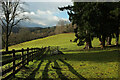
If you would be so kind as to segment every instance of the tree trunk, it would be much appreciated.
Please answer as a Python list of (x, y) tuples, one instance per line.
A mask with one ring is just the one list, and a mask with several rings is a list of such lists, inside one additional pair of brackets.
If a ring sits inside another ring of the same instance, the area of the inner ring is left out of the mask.
[(101, 48), (104, 48), (105, 46), (105, 36), (103, 34), (102, 39)]
[(93, 48), (92, 45), (91, 41), (90, 36), (87, 38), (86, 39), (86, 44), (84, 48), (85, 49)]
[[(6, 46), (6, 51), (8, 51), (8, 43), (9, 31), (8, 33), (9, 27), (9, 17), (10, 15), (8, 10), (7, 9), (6, 20), (7, 24), (6, 29), (6, 43), (4, 44), (6, 44), (5, 48)], [(8, 2), (7, 1), (7, 3), (8, 3)]]
[(84, 48), (85, 49), (89, 49), (89, 42), (86, 42), (86, 44)]
[(8, 28), (6, 34), (6, 38), (5, 45), (6, 51), (8, 51)]
[(6, 51), (8, 51), (8, 38), (6, 41)]
[(91, 39), (90, 38), (89, 44), (89, 48), (93, 48), (92, 45)]
[(110, 36), (108, 37), (107, 38), (107, 45), (111, 45), (112, 37)]
[(116, 44), (118, 47), (119, 37), (119, 32), (117, 32), (116, 35)]
[(8, 51), (8, 34), (9, 22), (9, 15), (7, 15), (7, 20), (6, 33), (6, 42), (5, 43), (6, 51)]

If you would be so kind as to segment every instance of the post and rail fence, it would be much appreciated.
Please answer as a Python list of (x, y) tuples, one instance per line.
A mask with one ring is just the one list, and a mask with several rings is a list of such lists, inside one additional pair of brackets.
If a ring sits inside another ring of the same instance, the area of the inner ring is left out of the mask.
[[(9, 64), (13, 65), (8, 68), (4, 70), (3, 69), (4, 68), (2, 68), (2, 71), (3, 72), (1, 72), (3, 77), (2, 80), (5, 80), (11, 77), (11, 76), (15, 77), (15, 74), (19, 72), (22, 68), (23, 67), (27, 64), (28, 66), (29, 64), (29, 62), (34, 60), (33, 59), (37, 56), (41, 56), (45, 53), (47, 49), (46, 50), (47, 47), (43, 48), (31, 48), (23, 49), (23, 48), (20, 50), (14, 50), (14, 49), (10, 51), (6, 51), (8, 52), (4, 51), (2, 52), (2, 56), (6, 55), (10, 55), (12, 57), (10, 59), (6, 60), (2, 60), (0, 63), (1, 65), (2, 63), (2, 67), (3, 67), (4, 66), (8, 64)], [(18, 59), (20, 62), (17, 62)], [(9, 72), (9, 76), (8, 74)]]

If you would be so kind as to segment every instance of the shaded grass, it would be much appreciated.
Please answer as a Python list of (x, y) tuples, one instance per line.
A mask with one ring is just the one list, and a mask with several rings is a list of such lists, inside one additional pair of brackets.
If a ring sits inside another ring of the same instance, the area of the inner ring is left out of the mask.
[[(96, 80), (98, 80), (98, 78), (103, 78), (101, 79), (108, 78), (108, 79), (109, 80), (109, 78), (116, 79), (118, 76), (118, 72), (119, 68), (117, 67), (119, 67), (118, 60), (119, 56), (118, 58), (118, 51), (116, 50), (111, 51), (113, 50), (107, 50), (105, 51), (100, 51), (102, 52), (96, 51), (95, 52), (93, 51), (88, 52), (90, 51), (77, 52), (79, 51), (71, 52), (64, 52), (65, 55), (59, 55), (51, 56), (47, 56), (44, 58), (42, 59), (46, 61), (46, 60), (50, 60), (52, 61), (60, 59), (66, 60), (66, 62), (70, 64), (77, 72), (83, 76), (88, 79), (92, 78), (96, 78)], [(71, 73), (69, 69), (68, 70), (65, 64), (61, 64), (60, 62), (57, 63), (61, 66), (60, 67), (64, 69), (64, 71), (61, 70), (61, 74), (67, 77), (68, 77), (68, 79), (74, 78), (77, 79), (77, 77), (72, 74)], [(53, 75), (50, 74), (54, 73), (54, 70), (51, 70), (51, 73), (48, 72), (49, 77)], [(54, 74), (54, 76), (62, 76), (59, 74)], [(53, 79), (57, 77), (52, 77)], [(58, 72), (60, 72), (59, 70)]]
[(64, 64), (68, 66), (69, 70), (70, 71), (74, 74), (81, 80), (88, 80), (86, 79), (82, 76), (75, 70), (74, 69), (72, 66), (63, 60), (61, 59), (59, 59), (60, 61), (64, 63)]
[[(10, 49), (18, 49), (30, 47), (54, 46), (58, 46), (60, 47), (59, 49), (66, 55), (54, 55), (52, 56), (48, 55), (41, 58), (38, 56), (31, 62), (27, 65), (26, 66), (30, 68), (27, 72), (23, 71), (21, 71), (15, 75), (20, 78), (17, 79), (21, 78), (26, 79), (26, 78), (31, 76), (33, 80), (34, 79), (59, 79), (57, 80), (63, 79), (63, 77), (67, 79), (74, 79), (78, 80), (78, 78), (80, 75), (89, 80), (93, 80), (94, 77), (95, 79), (96, 80), (102, 79), (108, 80), (106, 79), (110, 80), (110, 78), (115, 79), (116, 79), (119, 77), (118, 73), (119, 67), (119, 63), (120, 59), (119, 58), (120, 56), (119, 51), (120, 47), (114, 47), (116, 46), (110, 47), (106, 47), (106, 49), (101, 49), (99, 44), (99, 40), (95, 38), (92, 43), (95, 48), (93, 49), (85, 50), (81, 49), (85, 46), (77, 46), (76, 43), (69, 42), (71, 41), (69, 40), (74, 40), (74, 34), (73, 33), (61, 34), (44, 38), (31, 41), (16, 45), (10, 47)], [(53, 69), (51, 65), (53, 65), (59, 68), (61, 68), (61, 70), (57, 69)], [(116, 43), (115, 42), (114, 38), (112, 41), (112, 44)], [(58, 60), (61, 59), (62, 61), (62, 62)], [(8, 57), (3, 57), (6, 58)], [(43, 61), (45, 62), (42, 62)], [(49, 62), (50, 61), (52, 62)]]
[(51, 62), (50, 60), (46, 65), (42, 74), (42, 80), (44, 80), (49, 79), (48, 72), (48, 68)]
[(39, 69), (41, 65), (43, 62), (42, 60), (38, 65), (38, 67), (33, 71), (32, 72), (26, 79), (30, 79), (34, 80), (35, 78), (36, 73)]
[[(95, 80), (103, 79), (102, 80), (106, 79), (110, 80), (111, 77), (113, 80), (117, 80), (118, 76), (119, 65), (119, 61), (118, 56), (119, 58), (118, 51), (116, 50), (108, 50), (110, 49), (102, 51), (99, 52), (99, 50), (93, 51), (84, 51), (80, 52), (76, 51), (72, 52), (65, 52), (64, 51), (65, 55), (59, 55), (49, 56), (49, 55), (44, 58), (40, 59), (42, 60), (38, 59), (34, 60), (38, 62), (34, 63), (33, 61), (33, 65), (30, 66), (33, 67), (34, 70), (34, 66), (39, 65), (39, 64), (41, 60), (44, 61), (41, 65), (41, 67), (37, 67), (35, 72), (36, 74), (36, 76), (39, 75), (39, 77), (35, 77), (35, 74), (31, 74), (31, 76), (34, 76), (34, 79), (48, 79), (46, 80), (57, 79), (74, 79), (78, 80), (78, 78), (82, 79), (86, 78), (88, 80), (93, 80), (93, 78), (95, 78)], [(51, 65), (53, 65), (58, 68), (62, 68), (60, 69), (53, 69)], [(31, 72), (34, 73), (34, 72), (35, 71)], [(29, 73), (28, 75), (30, 75)]]
[(112, 50), (107, 50), (103, 51), (104, 50), (100, 51), (86, 51), (78, 52), (80, 51), (68, 52), (64, 52), (65, 55), (61, 55), (49, 56), (47, 58), (47, 55), (45, 59), (44, 57), (44, 60), (52, 60), (60, 58), (65, 59), (69, 61), (87, 61), (102, 62), (118, 62), (119, 58), (119, 50), (115, 50), (111, 51)]
[(57, 70), (56, 68), (56, 72), (58, 76), (59, 74), (59, 78), (62, 80), (69, 80), (67, 77), (62, 74), (59, 64), (55, 61), (57, 60), (54, 61), (54, 66), (58, 68)]

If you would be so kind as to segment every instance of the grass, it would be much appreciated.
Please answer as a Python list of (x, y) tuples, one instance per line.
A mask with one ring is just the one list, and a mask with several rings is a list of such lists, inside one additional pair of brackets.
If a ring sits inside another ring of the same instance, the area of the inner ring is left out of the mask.
[(59, 47), (69, 49), (72, 50), (81, 48), (77, 46), (76, 43), (71, 43), (70, 40), (74, 40), (74, 38), (75, 38), (73, 33), (68, 33), (64, 34), (60, 34), (48, 37), (41, 39), (34, 40), (32, 41), (25, 42), (17, 45), (11, 46), (9, 47), (10, 51), (12, 49), (18, 49), (30, 47), (32, 48), (34, 47), (38, 47), (53, 46), (61, 46)]
[[(31, 61), (28, 65), (25, 66), (29, 68), (25, 68), (20, 71), (16, 74), (16, 78), (12, 78), (15, 79), (40, 79), (45, 80), (49, 78), (50, 79), (54, 79), (63, 80), (63, 79), (67, 80), (72, 78), (76, 80), (82, 79), (80, 80), (86, 80), (84, 79), (90, 80), (94, 78), (97, 80), (102, 79), (104, 80), (112, 78), (112, 80), (117, 80), (117, 79), (119, 76), (118, 71), (119, 73), (119, 50), (120, 48), (118, 47), (108, 47), (104, 49), (100, 49), (99, 42), (99, 40), (95, 38), (92, 43), (95, 48), (94, 49), (86, 50), (81, 49), (85, 46), (77, 46), (76, 43), (69, 42), (75, 38), (73, 33), (67, 33), (65, 34), (60, 34), (44, 38), (22, 43), (17, 45), (11, 46), (8, 48), (13, 49), (18, 49), (30, 47), (36, 47), (55, 46), (59, 46), (59, 48), (64, 54), (65, 55), (59, 54), (61, 55), (56, 55), (50, 56), (52, 55), (47, 55), (41, 58), (39, 56), (34, 59), (32, 63)], [(112, 42), (113, 45), (115, 43), (115, 39), (113, 39)], [(52, 68), (55, 67), (56, 67), (56, 69)]]

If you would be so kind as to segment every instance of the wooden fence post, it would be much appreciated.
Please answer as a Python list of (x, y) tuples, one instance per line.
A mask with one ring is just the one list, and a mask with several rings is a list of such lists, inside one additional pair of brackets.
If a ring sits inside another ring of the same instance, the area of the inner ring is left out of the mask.
[(41, 48), (39, 48), (38, 54), (40, 57), (41, 52)]
[(22, 47), (22, 57), (21, 58), (22, 62), (22, 66), (24, 66), (24, 49)]
[(34, 51), (34, 58), (37, 54), (37, 51), (36, 53), (37, 49), (35, 47), (34, 49), (35, 53)]
[(33, 57), (34, 47), (32, 50), (32, 63), (33, 61)]
[(15, 77), (15, 50), (13, 48), (12, 52), (13, 50), (13, 77)]
[(41, 53), (41, 52), (41, 48), (37, 50), (39, 51), (37, 53), (39, 57)]
[(57, 50), (59, 50), (59, 46), (57, 46)]
[(29, 48), (27, 48), (27, 65), (29, 65)]
[(37, 49), (37, 54), (39, 57), (40, 50), (41, 49)]
[(50, 46), (48, 46), (48, 51), (46, 52), (50, 52), (50, 56), (52, 53), (52, 52), (50, 48)]

